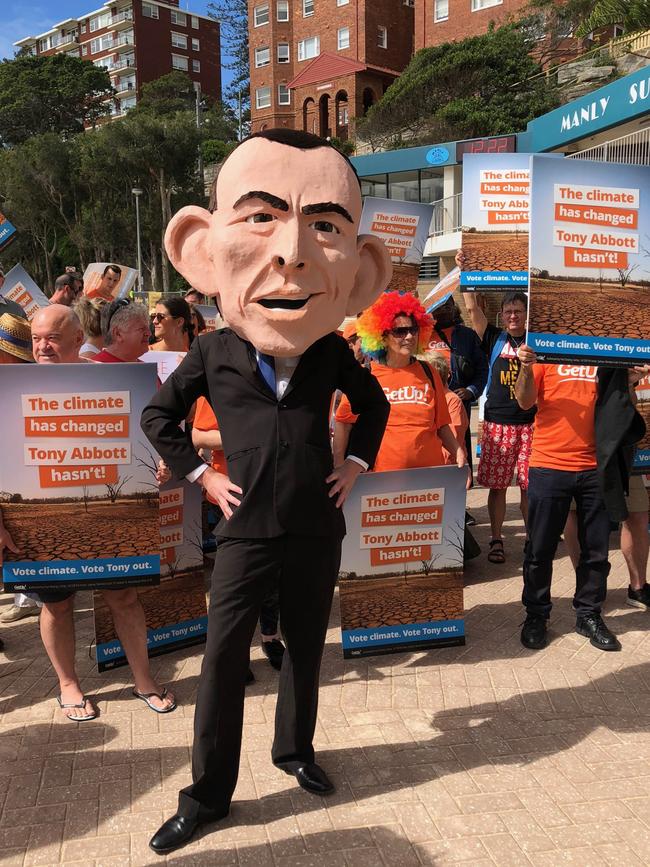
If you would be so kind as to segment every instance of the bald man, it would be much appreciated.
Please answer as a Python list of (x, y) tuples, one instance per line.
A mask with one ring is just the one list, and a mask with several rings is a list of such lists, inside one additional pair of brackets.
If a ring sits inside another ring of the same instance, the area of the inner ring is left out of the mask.
[(35, 361), (39, 363), (70, 363), (85, 362), (87, 360), (79, 357), (79, 351), (84, 341), (84, 334), (79, 318), (72, 308), (61, 304), (52, 304), (47, 307), (41, 308), (37, 311), (31, 322), (32, 342), (32, 349)]

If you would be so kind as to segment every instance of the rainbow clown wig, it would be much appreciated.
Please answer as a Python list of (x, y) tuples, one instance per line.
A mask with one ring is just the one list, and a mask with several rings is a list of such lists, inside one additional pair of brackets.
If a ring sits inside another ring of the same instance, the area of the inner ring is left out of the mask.
[(418, 339), (416, 353), (422, 353), (427, 349), (432, 333), (434, 321), (416, 297), (410, 293), (402, 293), (395, 290), (384, 293), (374, 304), (363, 312), (357, 321), (357, 334), (360, 339), (363, 353), (380, 362), (385, 362), (386, 352), (384, 336), (394, 325), (395, 318), (401, 315), (411, 317), (418, 328)]

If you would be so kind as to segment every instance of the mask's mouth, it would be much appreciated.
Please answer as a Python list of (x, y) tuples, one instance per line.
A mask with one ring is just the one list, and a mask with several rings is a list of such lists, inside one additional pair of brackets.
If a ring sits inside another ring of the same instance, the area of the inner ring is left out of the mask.
[(260, 299), (257, 303), (269, 310), (300, 310), (306, 305), (312, 296), (311, 294), (305, 298), (289, 298), (285, 297), (281, 298), (270, 298)]

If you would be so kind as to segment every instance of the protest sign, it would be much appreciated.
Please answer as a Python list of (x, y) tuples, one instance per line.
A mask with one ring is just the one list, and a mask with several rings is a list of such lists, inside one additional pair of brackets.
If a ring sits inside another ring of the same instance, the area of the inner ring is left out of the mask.
[(15, 239), (17, 231), (11, 222), (7, 219), (5, 215), (0, 212), (0, 250), (8, 246)]
[(529, 180), (529, 154), (466, 154), (463, 160), (463, 178), (462, 247), (465, 258), (460, 278), (462, 291), (526, 290), (528, 285), (528, 244), (530, 193)]
[[(159, 509), (160, 585), (138, 591), (146, 616), (148, 653), (151, 657), (205, 641), (207, 633), (207, 620), (203, 562), (202, 533), (202, 495), (200, 487), (183, 479), (170, 481), (160, 486)], [(94, 610), (97, 661), (99, 672), (126, 664), (126, 657), (114, 627), (110, 612), (101, 595), (94, 593)], [(151, 351), (143, 354), (141, 360), (156, 366), (158, 377), (163, 383), (184, 357), (185, 353)], [(147, 443), (147, 465), (156, 465), (158, 458)]]
[(30, 321), (38, 309), (49, 305), (49, 301), (22, 265), (18, 264), (6, 273), (4, 283), (0, 289), (0, 295), (19, 304), (23, 309), (27, 317)]
[[(123, 265), (117, 265), (105, 262), (90, 263), (83, 274), (84, 284), (84, 294), (91, 299), (98, 298), (109, 302), (118, 298), (126, 297), (135, 284), (138, 274), (137, 270)], [(119, 269), (119, 275), (116, 281), (116, 272), (114, 268)]]
[(390, 254), (393, 265), (393, 275), (387, 290), (416, 292), (418, 275), (429, 234), (434, 207), (430, 204), (372, 197), (366, 196), (364, 200), (359, 230), (359, 234), (371, 234), (380, 238), (385, 244)]
[(586, 160), (559, 160), (553, 157), (533, 156), (531, 160), (531, 187), (532, 193), (530, 251), (531, 276), (527, 342), (544, 362), (572, 362), (628, 366), (650, 362), (650, 257), (644, 247), (650, 232), (650, 167), (612, 164)]
[[(146, 616), (148, 655), (154, 656), (170, 652), (205, 641), (207, 633), (207, 616), (202, 544), (202, 495), (200, 487), (185, 480), (172, 481), (160, 487), (159, 529), (161, 578), (159, 586), (140, 588), (138, 594)], [(110, 612), (101, 594), (94, 593), (94, 608), (97, 663), (100, 672), (126, 664), (125, 654), (115, 630)]]
[(164, 383), (168, 377), (176, 368), (185, 356), (186, 352), (156, 351), (151, 350), (144, 353), (140, 357), (140, 361), (147, 363), (156, 363), (158, 376), (161, 383)]
[(160, 571), (158, 512), (158, 487), (155, 481), (155, 462), (151, 461), (139, 424), (140, 414), (157, 387), (154, 366), (139, 364), (101, 365), (94, 364), (26, 365), (0, 366), (0, 391), (3, 396), (3, 412), (0, 418), (0, 439), (3, 449), (0, 479), (3, 521), (20, 551), (4, 553), (3, 578), (5, 591), (37, 590), (46, 588), (69, 589), (157, 584)]
[(428, 313), (432, 313), (436, 309), (446, 302), (452, 295), (456, 288), (458, 288), (460, 279), (460, 268), (455, 267), (433, 287), (422, 302)]
[(339, 586), (343, 651), (346, 657), (410, 650), (464, 643), (463, 590), (462, 586), (466, 471), (453, 466), (365, 474), (359, 477), (344, 507), (347, 529), (343, 544)]
[(225, 323), (219, 312), (218, 307), (211, 305), (191, 304), (192, 308), (198, 311), (202, 316), (206, 325), (206, 332), (214, 331), (225, 327)]
[(637, 443), (634, 458), (632, 470), (635, 473), (647, 473), (650, 468), (650, 375), (639, 382), (636, 387), (637, 409), (643, 418), (646, 424), (646, 433), (643, 439)]

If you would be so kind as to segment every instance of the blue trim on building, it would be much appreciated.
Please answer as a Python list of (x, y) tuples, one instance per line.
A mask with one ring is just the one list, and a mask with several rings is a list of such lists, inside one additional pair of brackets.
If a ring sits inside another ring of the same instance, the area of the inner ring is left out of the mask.
[[(360, 176), (364, 177), (373, 175), (430, 168), (440, 166), (456, 164), (456, 142), (446, 142), (441, 144), (434, 144), (412, 148), (381, 152), (352, 158), (352, 163)], [(447, 159), (443, 158), (445, 149), (447, 153)]]

